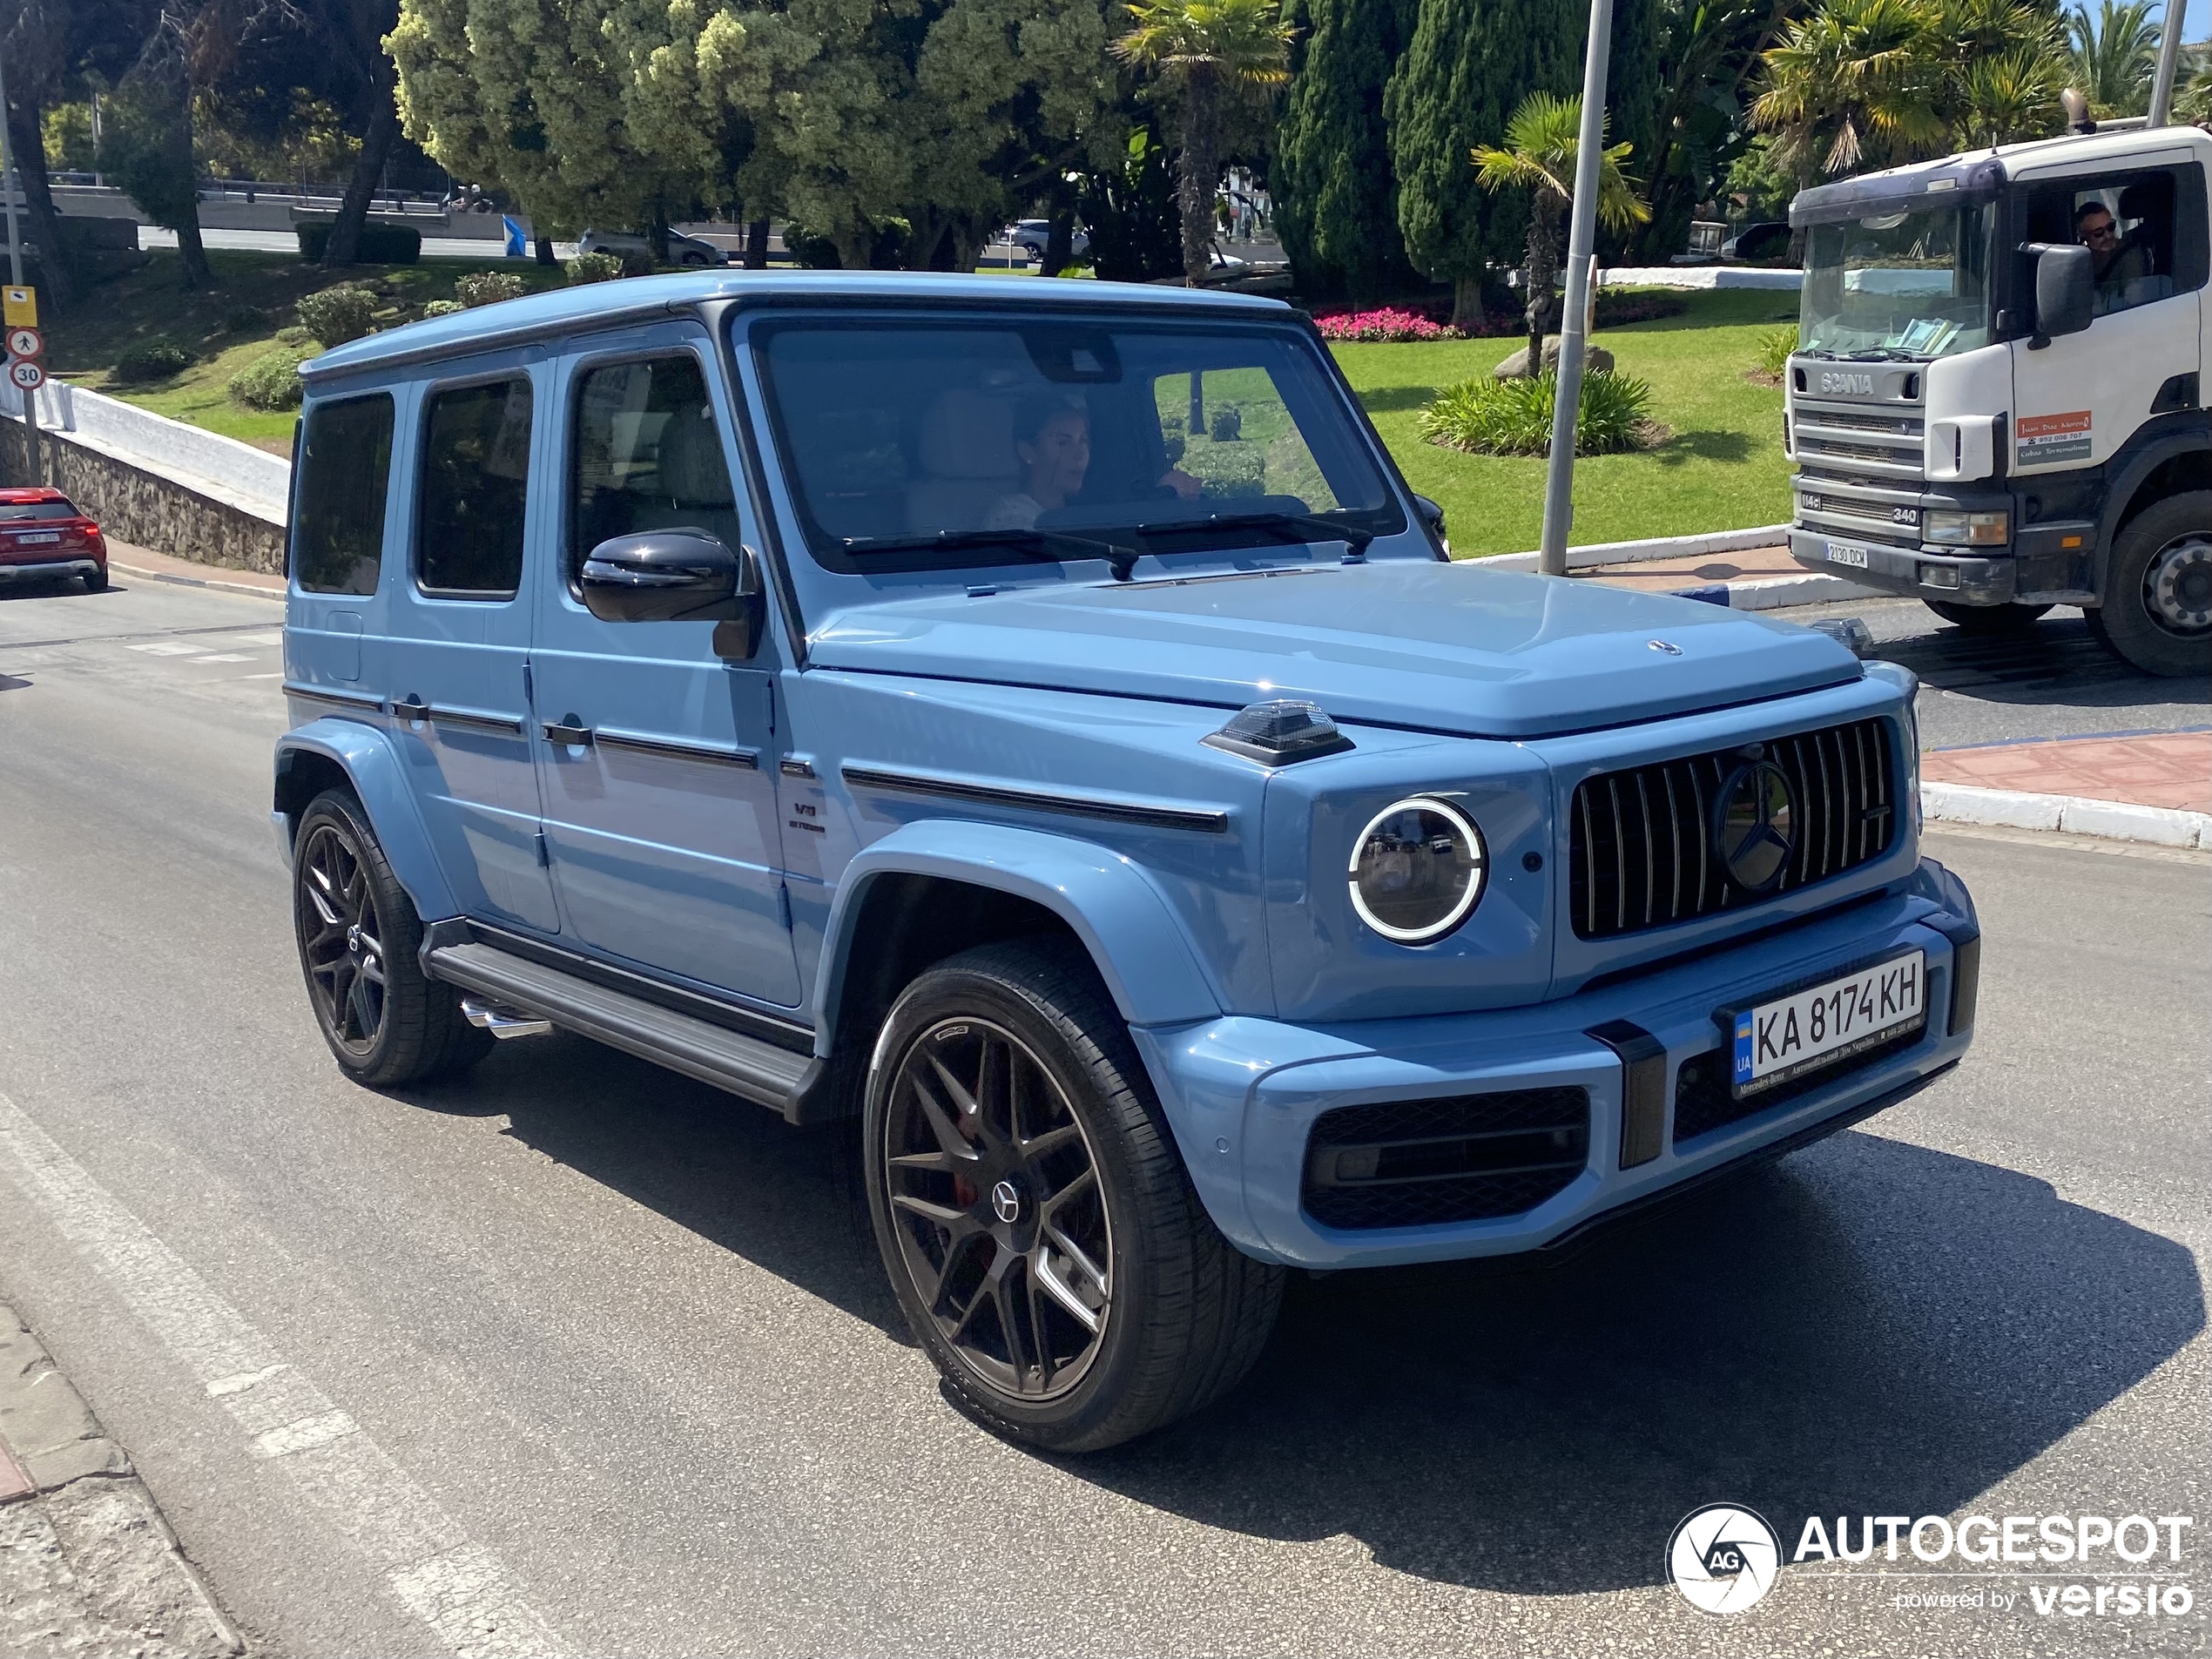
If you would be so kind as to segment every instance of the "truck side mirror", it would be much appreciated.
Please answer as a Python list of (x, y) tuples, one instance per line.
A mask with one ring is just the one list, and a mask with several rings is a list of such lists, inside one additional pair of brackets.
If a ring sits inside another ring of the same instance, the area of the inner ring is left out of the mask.
[(2048, 339), (2085, 331), (2094, 320), (2095, 292), (2093, 253), (2085, 246), (2043, 245), (2037, 248), (2035, 337), (2029, 342), (2032, 349), (2048, 343)]
[(1421, 520), (1434, 537), (1440, 542), (1444, 537), (1446, 531), (1446, 518), (1445, 510), (1440, 504), (1424, 496), (1415, 495), (1413, 498), (1417, 511)]
[[(708, 530), (687, 527), (646, 531), (610, 538), (592, 548), (579, 573), (580, 597), (592, 615), (606, 621), (707, 620), (743, 625), (741, 641), (732, 633), (730, 643), (745, 646), (739, 655), (749, 657), (758, 642), (763, 603), (763, 587), (758, 559), (749, 546), (734, 550)], [(725, 629), (717, 629), (717, 653), (732, 655), (723, 649)]]

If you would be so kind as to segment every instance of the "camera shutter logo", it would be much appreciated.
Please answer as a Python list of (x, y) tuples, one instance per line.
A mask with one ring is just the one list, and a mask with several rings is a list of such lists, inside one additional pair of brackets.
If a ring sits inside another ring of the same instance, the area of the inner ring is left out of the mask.
[(1666, 1565), (1669, 1579), (1687, 1601), (1702, 1611), (1719, 1615), (1743, 1612), (1760, 1601), (1772, 1586), (1782, 1557), (1777, 1534), (1757, 1512), (1732, 1505), (1713, 1504), (1694, 1511), (1679, 1523), (1667, 1546)]

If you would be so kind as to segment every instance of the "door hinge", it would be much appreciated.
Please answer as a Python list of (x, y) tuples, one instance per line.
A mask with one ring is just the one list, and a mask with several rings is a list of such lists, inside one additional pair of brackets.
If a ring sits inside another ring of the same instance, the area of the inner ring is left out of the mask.
[(536, 860), (540, 867), (550, 867), (550, 854), (547, 839), (543, 830), (536, 833), (534, 838)]
[(787, 932), (792, 926), (792, 914), (787, 886), (779, 882), (777, 889), (779, 922)]

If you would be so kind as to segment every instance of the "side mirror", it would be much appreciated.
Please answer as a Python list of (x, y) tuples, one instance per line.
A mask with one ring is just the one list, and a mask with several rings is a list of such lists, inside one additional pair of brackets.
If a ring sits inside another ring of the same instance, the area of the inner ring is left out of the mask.
[(729, 620), (738, 616), (742, 601), (759, 598), (761, 585), (758, 563), (749, 548), (735, 551), (705, 529), (681, 528), (641, 532), (611, 538), (593, 548), (581, 569), (579, 584), (583, 603), (594, 616), (606, 621)]
[(2035, 273), (2035, 326), (2037, 339), (2046, 344), (2048, 339), (2080, 332), (2089, 327), (2094, 319), (2095, 295), (2094, 255), (2085, 246), (2040, 245)]
[(1446, 535), (1446, 513), (1440, 504), (1424, 496), (1415, 495), (1413, 498), (1416, 509), (1423, 523), (1436, 539), (1441, 542)]

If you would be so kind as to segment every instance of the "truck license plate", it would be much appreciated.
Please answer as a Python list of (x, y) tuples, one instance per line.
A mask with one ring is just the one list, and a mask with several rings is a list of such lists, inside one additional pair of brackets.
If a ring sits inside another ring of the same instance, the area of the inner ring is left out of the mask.
[(1925, 1024), (1925, 953), (1915, 949), (1838, 978), (1732, 1014), (1730, 1022), (1733, 1042), (1732, 1093), (1742, 1100), (1845, 1059)]
[(1825, 556), (1828, 562), (1860, 569), (1869, 568), (1869, 553), (1865, 548), (1831, 541), (1826, 543)]

